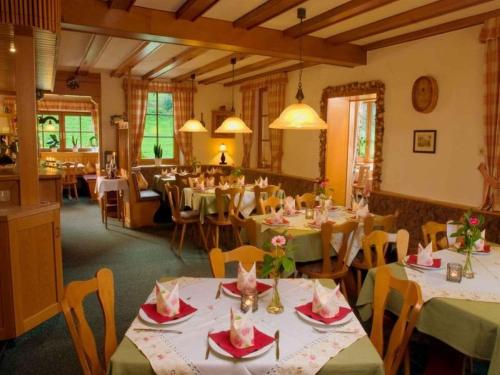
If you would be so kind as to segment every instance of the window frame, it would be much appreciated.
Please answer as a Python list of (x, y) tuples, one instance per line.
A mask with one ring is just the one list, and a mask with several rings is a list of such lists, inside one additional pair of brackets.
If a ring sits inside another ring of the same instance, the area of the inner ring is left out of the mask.
[(267, 141), (270, 151), (270, 132), (268, 127), (268, 139), (263, 139), (264, 127), (264, 118), (267, 119), (267, 125), (265, 126), (269, 127), (269, 120), (268, 107), (266, 102), (266, 111), (264, 111), (263, 94), (267, 92), (267, 88), (262, 88), (258, 90), (258, 107), (257, 120), (258, 142), (257, 167), (260, 169), (271, 169), (271, 160), (269, 160), (269, 164), (262, 164), (263, 148), (263, 143)]
[[(162, 157), (161, 162), (168, 164), (177, 164), (179, 159), (179, 153), (178, 146), (176, 140), (175, 117), (174, 110), (172, 109), (173, 128), (173, 132), (174, 156), (173, 158), (168, 158)], [(157, 94), (156, 99), (156, 113), (153, 115), (156, 115), (156, 138), (158, 143), (158, 115), (159, 117), (158, 108), (158, 98), (159, 94), (168, 94), (172, 95), (172, 105), (173, 103), (173, 93), (166, 91), (148, 91), (148, 94), (153, 93)], [(155, 160), (154, 157), (150, 159), (146, 159), (142, 157), (142, 144), (143, 140), (141, 140), (141, 148), (138, 160), (140, 164), (144, 164), (146, 165), (150, 164), (154, 164)], [(148, 116), (147, 110), (147, 103), (144, 118), (144, 128), (147, 114)], [(153, 138), (152, 136), (147, 138)], [(144, 134), (143, 137), (144, 140)]]

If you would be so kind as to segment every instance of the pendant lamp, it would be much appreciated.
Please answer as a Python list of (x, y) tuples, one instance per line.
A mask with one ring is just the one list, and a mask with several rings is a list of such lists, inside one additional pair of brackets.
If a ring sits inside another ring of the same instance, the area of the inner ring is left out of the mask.
[(192, 106), (191, 119), (190, 119), (183, 124), (183, 126), (178, 130), (181, 132), (190, 132), (194, 133), (199, 132), (207, 132), (207, 130), (203, 124), (195, 118), (194, 111), (194, 86), (195, 74), (191, 74), (192, 92)]
[[(312, 107), (302, 102), (304, 95), (302, 89), (302, 73), (303, 69), (302, 48), (302, 37), (300, 37), (299, 46), (299, 52), (301, 67), (299, 74), (298, 90), (296, 96), (297, 102), (288, 106), (283, 110), (278, 118), (269, 125), (269, 129), (280, 129), (284, 130), (288, 129), (307, 130), (327, 130), (327, 124), (323, 121)], [(301, 25), (306, 16), (306, 12), (305, 8), (297, 8), (297, 15)]]
[[(252, 130), (246, 125), (242, 119), (238, 117), (233, 115), (225, 119), (221, 125), (215, 130), (215, 133), (245, 133), (247, 134), (252, 133)], [(234, 83), (234, 67), (236, 63), (236, 58), (231, 58), (232, 70), (232, 80)], [(231, 111), (234, 115), (235, 110), (234, 109), (234, 85), (232, 85), (232, 104)]]

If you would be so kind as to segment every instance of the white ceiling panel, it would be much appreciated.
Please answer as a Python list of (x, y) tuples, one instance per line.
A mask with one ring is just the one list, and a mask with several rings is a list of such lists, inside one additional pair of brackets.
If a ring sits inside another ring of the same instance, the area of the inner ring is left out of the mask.
[(215, 5), (210, 8), (207, 12), (203, 14), (203, 17), (213, 18), (223, 20), (230, 21), (234, 21), (243, 15), (252, 10), (256, 8), (262, 4), (266, 2), (266, 0), (219, 0)]
[(97, 70), (112, 70), (118, 67), (131, 53), (141, 42), (136, 40), (127, 39), (119, 38), (112, 38), (104, 51), (98, 61), (96, 61), (94, 68)]
[(143, 75), (175, 56), (186, 50), (191, 47), (172, 44), (165, 44), (157, 50), (132, 69), (132, 75)]
[(91, 34), (68, 31), (62, 31), (58, 55), (58, 60), (57, 65), (62, 69), (77, 68), (80, 64), (85, 52), (91, 37)]

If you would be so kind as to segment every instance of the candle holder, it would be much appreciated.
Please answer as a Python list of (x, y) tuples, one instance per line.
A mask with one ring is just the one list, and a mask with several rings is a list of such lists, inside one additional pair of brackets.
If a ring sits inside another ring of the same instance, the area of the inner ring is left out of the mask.
[(460, 283), (462, 279), (463, 268), (461, 264), (457, 263), (447, 263), (447, 268), (446, 279), (447, 281)]
[(314, 217), (314, 209), (310, 208), (306, 208), (305, 213), (305, 219), (310, 220), (312, 220)]
[(258, 293), (256, 289), (246, 289), (241, 291), (241, 301), (240, 306), (241, 310), (245, 313), (249, 311), (251, 308), (252, 312), (254, 312), (258, 310)]

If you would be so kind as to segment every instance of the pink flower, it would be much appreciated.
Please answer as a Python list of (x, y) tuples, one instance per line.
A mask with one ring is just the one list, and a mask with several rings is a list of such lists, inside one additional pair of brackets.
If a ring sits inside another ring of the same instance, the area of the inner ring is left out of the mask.
[(281, 235), (277, 235), (272, 238), (271, 242), (273, 246), (284, 246), (286, 243), (286, 239), (285, 237)]
[(470, 218), (469, 219), (469, 224), (475, 226), (479, 224), (479, 219), (476, 217), (472, 217)]

